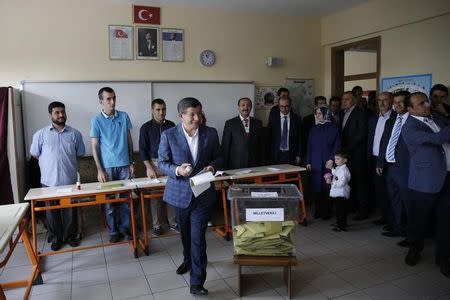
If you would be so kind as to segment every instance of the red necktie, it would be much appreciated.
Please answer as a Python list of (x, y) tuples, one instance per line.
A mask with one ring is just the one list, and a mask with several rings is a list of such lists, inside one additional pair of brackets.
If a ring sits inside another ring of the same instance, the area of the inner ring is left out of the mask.
[(247, 133), (248, 123), (248, 118), (244, 118), (243, 120), (246, 134), (247, 138), (249, 135), (249, 130)]

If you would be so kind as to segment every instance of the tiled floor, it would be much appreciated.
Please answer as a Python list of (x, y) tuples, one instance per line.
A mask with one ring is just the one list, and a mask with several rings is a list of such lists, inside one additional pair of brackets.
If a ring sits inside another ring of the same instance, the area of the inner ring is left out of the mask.
[[(404, 265), (403, 260), (406, 250), (395, 245), (399, 239), (388, 238), (380, 235), (380, 228), (366, 222), (352, 225), (348, 232), (334, 233), (329, 225), (330, 221), (313, 222), (307, 227), (298, 227), (295, 234), (299, 265), (294, 268), (294, 299), (329, 299), (352, 300), (378, 299), (382, 300), (421, 299), (450, 299), (450, 279), (443, 276), (434, 264), (433, 245), (431, 241), (427, 244), (422, 261), (415, 268)], [(174, 272), (182, 260), (179, 236), (152, 239), (150, 256), (141, 255), (139, 259), (133, 258), (128, 245), (120, 245), (47, 257), (42, 262), (44, 284), (33, 287), (31, 299), (70, 299), (74, 300), (105, 299), (159, 299), (163, 300), (196, 298), (189, 294), (189, 275), (179, 276)], [(205, 286), (210, 292), (208, 299), (230, 299), (237, 298), (237, 269), (232, 262), (232, 242), (228, 242), (209, 232), (207, 236), (208, 254), (208, 274)], [(245, 267), (245, 295), (242, 299), (282, 299), (287, 297), (281, 268)], [(1, 273), (0, 278), (2, 282), (22, 278), (30, 272), (24, 248), (20, 245), (11, 261)], [(83, 245), (95, 244), (107, 238), (107, 233), (98, 226), (94, 226), (83, 241)], [(21, 299), (25, 289), (7, 290), (7, 299)], [(40, 247), (47, 249), (49, 244), (43, 242), (44, 235), (40, 239)]]

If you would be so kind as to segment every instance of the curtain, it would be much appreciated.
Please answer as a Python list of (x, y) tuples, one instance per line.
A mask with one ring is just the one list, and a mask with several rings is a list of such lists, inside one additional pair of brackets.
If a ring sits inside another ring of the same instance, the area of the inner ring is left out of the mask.
[(11, 183), (10, 172), (9, 164), (7, 154), (7, 139), (8, 117), (8, 87), (0, 87), (0, 205), (9, 204), (14, 203)]

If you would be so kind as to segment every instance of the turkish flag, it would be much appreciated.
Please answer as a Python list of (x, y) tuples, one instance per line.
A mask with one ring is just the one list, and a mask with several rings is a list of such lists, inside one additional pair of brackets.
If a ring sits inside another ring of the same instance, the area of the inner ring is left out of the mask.
[(121, 29), (116, 29), (115, 32), (115, 38), (128, 38), (128, 36), (126, 32)]
[(160, 24), (160, 7), (143, 6), (133, 5), (133, 23), (148, 24)]

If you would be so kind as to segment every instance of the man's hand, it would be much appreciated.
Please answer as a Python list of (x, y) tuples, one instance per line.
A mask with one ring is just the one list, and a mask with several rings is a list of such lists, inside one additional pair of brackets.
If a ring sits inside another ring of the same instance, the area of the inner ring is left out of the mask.
[(98, 170), (98, 173), (97, 178), (100, 183), (108, 182), (107, 181), (107, 175), (105, 171), (103, 170)]
[(130, 173), (130, 177), (134, 177), (135, 169), (133, 162), (132, 165), (131, 163), (129, 167)]
[(307, 164), (306, 167), (307, 170), (310, 171), (311, 171), (311, 164)]
[(381, 168), (376, 168), (376, 171), (377, 175), (381, 176), (383, 173), (383, 169)]
[(328, 169), (332, 169), (333, 167), (333, 161), (332, 160), (328, 160), (325, 165), (326, 168)]
[(211, 166), (206, 166), (203, 170), (204, 172), (208, 172), (209, 171), (213, 173), (214, 175), (214, 168)]
[(449, 115), (448, 114), (445, 109), (442, 103), (439, 103), (435, 105), (435, 108), (437, 111), (445, 116)]
[(191, 174), (192, 170), (192, 168), (191, 164), (187, 163), (183, 163), (178, 169), (178, 173), (180, 176), (187, 177)]
[(153, 179), (157, 178), (157, 174), (153, 168), (151, 167), (147, 167), (146, 170), (146, 174), (148, 178)]

